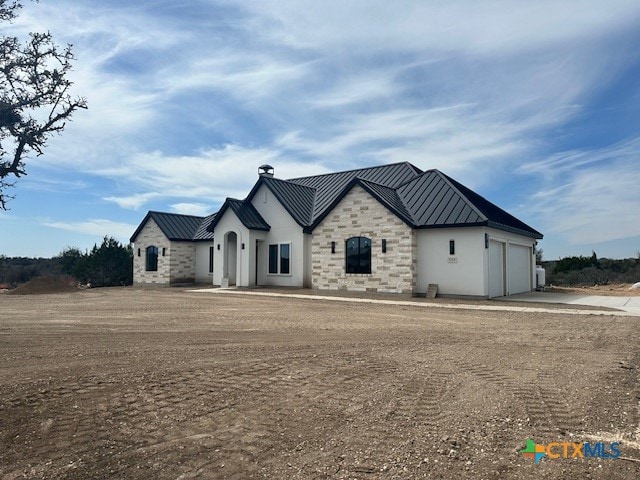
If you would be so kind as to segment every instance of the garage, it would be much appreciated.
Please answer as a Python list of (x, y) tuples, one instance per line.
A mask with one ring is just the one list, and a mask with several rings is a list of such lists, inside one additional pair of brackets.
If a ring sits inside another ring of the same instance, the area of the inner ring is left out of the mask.
[(532, 267), (532, 260), (531, 247), (514, 244), (509, 244), (508, 249), (508, 286), (507, 293), (511, 295), (519, 293), (531, 291)]
[(491, 298), (505, 296), (505, 266), (504, 243), (493, 240), (489, 241), (489, 297)]

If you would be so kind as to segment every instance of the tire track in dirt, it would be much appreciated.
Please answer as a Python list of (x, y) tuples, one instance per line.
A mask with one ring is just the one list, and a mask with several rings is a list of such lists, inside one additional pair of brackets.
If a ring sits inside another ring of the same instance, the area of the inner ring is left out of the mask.
[(504, 389), (515, 397), (517, 402), (526, 412), (530, 426), (536, 428), (541, 435), (550, 436), (565, 436), (569, 433), (578, 433), (582, 430), (581, 414), (577, 413), (565, 399), (568, 398), (568, 394), (556, 386), (553, 376), (546, 372), (537, 370), (530, 380), (521, 377), (517, 379), (499, 372), (493, 367), (478, 363), (473, 363), (458, 359), (454, 359), (455, 365), (459, 368), (475, 378)]

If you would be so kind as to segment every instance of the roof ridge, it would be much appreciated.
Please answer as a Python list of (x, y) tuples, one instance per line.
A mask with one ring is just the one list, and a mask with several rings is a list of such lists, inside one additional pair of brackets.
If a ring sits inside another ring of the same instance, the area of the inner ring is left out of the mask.
[(287, 181), (300, 180), (310, 178), (315, 178), (325, 176), (335, 175), (366, 170), (370, 170), (387, 167), (401, 165), (407, 165), (415, 171), (417, 168), (409, 162), (405, 161), (400, 161), (402, 162), (397, 162), (367, 167), (351, 169), (340, 171), (321, 174), (315, 175), (310, 175), (306, 176), (287, 179)]
[[(441, 177), (457, 194), (461, 196), (473, 211), (481, 218), (485, 221), (489, 221), (489, 218), (464, 194), (456, 186), (452, 181), (452, 179), (442, 172), (436, 169), (432, 170)], [(489, 201), (482, 197), (485, 201)]]
[[(283, 179), (272, 177), (263, 177), (265, 181), (275, 181), (287, 183), (299, 187), (310, 189), (315, 192), (318, 190), (314, 187), (313, 187), (295, 182), (291, 181), (291, 179)], [(311, 178), (309, 177), (299, 177), (302, 178)]]
[[(373, 189), (369, 190), (365, 188), (369, 194), (371, 194), (395, 215), (404, 221), (402, 217), (406, 217), (409, 220), (411, 229), (415, 227), (415, 221), (411, 213), (404, 202), (402, 198), (398, 193), (396, 189), (360, 178), (355, 177), (349, 184), (366, 184), (362, 186), (369, 184), (377, 187), (381, 187), (391, 191), (401, 203), (404, 208), (405, 212), (401, 212), (385, 198)], [(353, 187), (347, 189), (348, 192)]]
[(186, 214), (183, 214), (171, 212), (164, 212), (152, 210), (148, 210), (148, 214), (154, 214), (167, 215), (184, 217), (199, 218), (205, 218), (210, 215), (203, 216)]

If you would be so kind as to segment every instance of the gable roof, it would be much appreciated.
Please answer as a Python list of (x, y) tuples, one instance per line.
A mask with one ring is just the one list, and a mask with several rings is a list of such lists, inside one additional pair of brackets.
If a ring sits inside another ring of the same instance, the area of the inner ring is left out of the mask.
[(305, 227), (311, 224), (316, 194), (316, 189), (307, 186), (294, 183), (290, 181), (281, 180), (266, 176), (261, 176), (245, 200), (249, 203), (262, 185), (265, 185), (274, 195), (292, 217), (300, 226)]
[(231, 198), (227, 198), (225, 202), (213, 220), (207, 227), (207, 232), (213, 232), (215, 227), (223, 216), (227, 209), (231, 209), (245, 227), (251, 230), (256, 230), (269, 231), (271, 227), (270, 226), (255, 208), (251, 202)]
[(215, 214), (208, 217), (204, 217), (169, 213), (153, 211), (149, 211), (145, 217), (131, 237), (129, 242), (135, 242), (135, 239), (144, 227), (149, 219), (153, 219), (168, 240), (173, 241), (191, 241), (208, 240), (213, 239), (213, 235), (206, 231), (206, 226), (212, 221)]
[(320, 175), (290, 179), (289, 182), (315, 189), (316, 195), (311, 222), (312, 225), (317, 222), (318, 218), (325, 215), (329, 207), (336, 204), (336, 199), (344, 195), (346, 187), (355, 179), (365, 180), (391, 188), (395, 188), (421, 173), (420, 169), (407, 162), (391, 164)]
[(398, 163), (320, 175), (283, 180), (262, 174), (245, 200), (227, 198), (218, 213), (205, 218), (157, 212), (149, 212), (132, 237), (133, 241), (149, 218), (153, 218), (169, 240), (209, 240), (213, 238), (213, 231), (227, 209), (231, 208), (245, 227), (254, 230), (269, 231), (271, 227), (250, 202), (262, 185), (267, 186), (291, 216), (303, 229), (305, 233), (311, 233), (316, 227), (355, 185), (359, 185), (408, 225), (416, 229), (476, 226), (487, 226), (538, 239), (544, 238), (542, 234), (478, 194), (436, 169), (423, 172), (408, 162)]

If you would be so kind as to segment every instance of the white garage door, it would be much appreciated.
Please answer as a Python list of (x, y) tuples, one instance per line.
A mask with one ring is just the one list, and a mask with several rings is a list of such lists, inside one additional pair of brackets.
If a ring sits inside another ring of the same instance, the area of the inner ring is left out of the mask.
[(490, 241), (489, 248), (489, 294), (490, 298), (504, 296), (504, 244), (500, 242)]
[(509, 257), (508, 261), (509, 271), (509, 286), (508, 290), (510, 295), (531, 291), (532, 263), (532, 257), (530, 247), (509, 244)]

